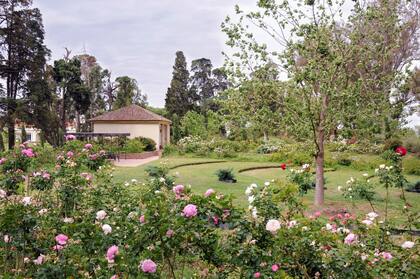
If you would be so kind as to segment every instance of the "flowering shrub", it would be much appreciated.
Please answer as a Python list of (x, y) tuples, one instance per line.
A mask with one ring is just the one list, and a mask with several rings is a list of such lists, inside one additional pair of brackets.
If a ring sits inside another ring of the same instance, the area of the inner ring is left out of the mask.
[(306, 194), (308, 190), (315, 188), (315, 181), (314, 176), (310, 171), (310, 165), (308, 164), (304, 164), (300, 169), (294, 170), (296, 169), (291, 169), (289, 174), (288, 175), (288, 179), (292, 182), (299, 186), (299, 191), (300, 195), (302, 195)]
[[(163, 183), (158, 171), (141, 187), (133, 189), (112, 180), (112, 168), (106, 165), (98, 167), (96, 172), (87, 173), (90, 167), (81, 163), (79, 150), (69, 150), (59, 155), (54, 175), (57, 180), (50, 191), (34, 191), (25, 196), (15, 195), (0, 190), (0, 267), (4, 278), (187, 278), (195, 276), (205, 278), (417, 278), (418, 240), (404, 235), (399, 238), (392, 238), (386, 214), (382, 216), (374, 211), (360, 218), (347, 212), (324, 217), (320, 211), (306, 216), (297, 184), (288, 181), (268, 181), (262, 185), (251, 184), (246, 190), (249, 206), (247, 210), (234, 206), (231, 196), (225, 196), (209, 188), (205, 193), (193, 194), (190, 186)], [(399, 187), (403, 178), (401, 174), (401, 155), (391, 154), (391, 166), (378, 168), (377, 175), (384, 187)], [(404, 210), (408, 224), (414, 222), (408, 206)]]
[(44, 171), (35, 172), (33, 173), (33, 177), (31, 181), (31, 187), (38, 190), (47, 190), (52, 188), (54, 181), (53, 177), (51, 175), (48, 171), (42, 170)]

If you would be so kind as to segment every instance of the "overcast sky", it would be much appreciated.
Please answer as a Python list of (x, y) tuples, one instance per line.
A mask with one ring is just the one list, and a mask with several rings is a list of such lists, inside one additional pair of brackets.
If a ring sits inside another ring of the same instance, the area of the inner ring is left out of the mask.
[[(94, 55), (102, 66), (111, 70), (114, 77), (125, 75), (135, 78), (138, 82), (142, 91), (148, 95), (150, 105), (163, 108), (166, 90), (170, 83), (176, 50), (182, 50), (186, 56), (189, 66), (192, 59), (205, 57), (211, 59), (215, 68), (223, 65), (223, 58), (221, 53), (225, 48), (224, 42), (226, 38), (219, 28), (226, 15), (233, 15), (235, 3), (246, 8), (254, 7), (257, 0), (34, 0), (34, 5), (41, 9), (46, 33), (46, 44), (52, 51), (52, 60), (60, 58), (64, 55), (64, 47), (71, 49), (73, 54), (80, 54), (85, 51), (89, 54)], [(420, 117), (414, 115), (410, 120), (410, 126), (420, 125)]]
[(102, 66), (111, 70), (114, 77), (125, 75), (135, 78), (138, 82), (142, 91), (148, 95), (149, 103), (153, 106), (164, 106), (165, 93), (170, 82), (176, 51), (181, 49), (187, 57), (189, 66), (192, 59), (205, 57), (210, 59), (216, 67), (223, 65), (223, 58), (221, 54), (226, 37), (220, 30), (220, 24), (226, 16), (233, 13), (234, 4), (253, 5), (257, 0), (34, 0), (34, 6), (41, 8), (46, 34), (46, 44), (52, 51), (52, 59), (62, 58), (65, 46), (71, 49), (73, 54), (87, 53), (95, 56)]

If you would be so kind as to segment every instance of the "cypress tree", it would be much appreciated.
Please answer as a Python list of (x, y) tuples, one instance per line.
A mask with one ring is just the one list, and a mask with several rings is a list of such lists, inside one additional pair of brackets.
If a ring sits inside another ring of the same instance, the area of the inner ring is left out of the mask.
[(173, 67), (173, 76), (165, 98), (165, 107), (168, 113), (169, 117), (171, 117), (176, 114), (178, 117), (182, 117), (187, 112), (195, 107), (195, 103), (196, 99), (193, 94), (188, 88), (189, 77), (189, 73), (187, 67), (186, 59), (182, 51), (177, 51), (176, 56), (175, 63)]

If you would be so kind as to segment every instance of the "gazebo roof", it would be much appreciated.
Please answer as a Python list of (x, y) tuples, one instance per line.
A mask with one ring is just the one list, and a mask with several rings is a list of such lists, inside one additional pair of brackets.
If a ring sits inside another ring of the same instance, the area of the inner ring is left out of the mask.
[(93, 122), (100, 121), (100, 122), (107, 121), (161, 121), (171, 123), (171, 121), (155, 113), (141, 107), (137, 105), (132, 104), (132, 105), (127, 106), (114, 111), (108, 112), (104, 114), (100, 115), (89, 120), (89, 121)]

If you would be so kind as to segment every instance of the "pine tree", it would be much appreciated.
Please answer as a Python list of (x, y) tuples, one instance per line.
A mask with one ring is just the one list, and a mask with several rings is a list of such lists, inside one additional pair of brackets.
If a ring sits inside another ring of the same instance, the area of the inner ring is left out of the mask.
[(170, 117), (176, 114), (179, 118), (185, 115), (185, 113), (194, 108), (196, 99), (193, 93), (189, 90), (188, 86), (189, 78), (189, 74), (185, 57), (182, 51), (177, 51), (176, 54), (175, 64), (173, 67), (173, 76), (165, 98), (165, 107)]

